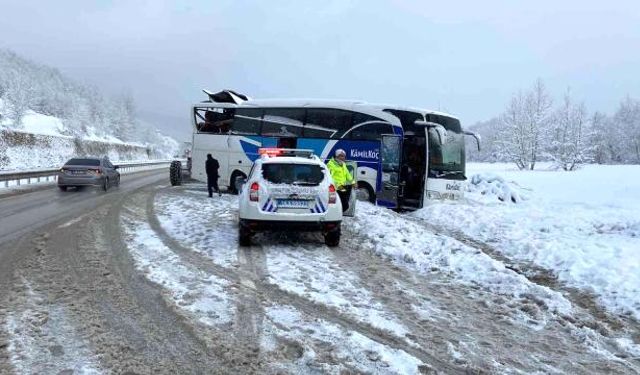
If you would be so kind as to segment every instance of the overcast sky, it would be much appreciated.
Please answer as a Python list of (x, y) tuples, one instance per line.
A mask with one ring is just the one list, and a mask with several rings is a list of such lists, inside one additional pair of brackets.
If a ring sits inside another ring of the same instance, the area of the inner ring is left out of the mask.
[(584, 101), (590, 111), (613, 112), (624, 95), (640, 98), (640, 0), (524, 1), (499, 0), (439, 1), (350, 1), (346, 0), (304, 1), (110, 1), (64, 0), (60, 1), (0, 0), (0, 48), (8, 48), (33, 61), (58, 68), (71, 78), (103, 87), (106, 93), (132, 93), (142, 118), (172, 135), (188, 140), (190, 133), (189, 104), (204, 99), (201, 88), (217, 91), (227, 87), (256, 98), (281, 97), (354, 99), (444, 110), (458, 116), (466, 126), (501, 113), (513, 92), (530, 87), (540, 77), (558, 101), (568, 86), (577, 101)]

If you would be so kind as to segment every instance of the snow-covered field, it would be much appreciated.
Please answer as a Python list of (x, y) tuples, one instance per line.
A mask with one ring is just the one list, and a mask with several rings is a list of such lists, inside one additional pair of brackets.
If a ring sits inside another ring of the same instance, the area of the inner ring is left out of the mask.
[(588, 165), (578, 171), (570, 172), (548, 170), (544, 164), (536, 171), (520, 171), (510, 164), (469, 164), (468, 176), (480, 174), (487, 180), (496, 175), (502, 178), (508, 188), (522, 198), (516, 205), (509, 200), (502, 202), (489, 189), (467, 192), (465, 203), (435, 204), (416, 212), (412, 216), (452, 231), (461, 232), (472, 238), (487, 243), (505, 257), (522, 262), (529, 262), (550, 271), (562, 282), (596, 295), (600, 303), (613, 312), (630, 315), (640, 320), (640, 166), (610, 166)]

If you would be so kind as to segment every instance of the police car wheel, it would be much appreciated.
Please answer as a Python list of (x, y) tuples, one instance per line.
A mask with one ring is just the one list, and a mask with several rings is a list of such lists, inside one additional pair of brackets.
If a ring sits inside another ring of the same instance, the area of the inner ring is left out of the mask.
[(327, 233), (324, 236), (325, 244), (330, 247), (335, 247), (339, 245), (340, 239), (341, 234), (339, 230), (335, 230)]
[(239, 230), (239, 244), (244, 247), (246, 246), (250, 246), (251, 244), (251, 234), (248, 230), (243, 228), (244, 227), (240, 227)]

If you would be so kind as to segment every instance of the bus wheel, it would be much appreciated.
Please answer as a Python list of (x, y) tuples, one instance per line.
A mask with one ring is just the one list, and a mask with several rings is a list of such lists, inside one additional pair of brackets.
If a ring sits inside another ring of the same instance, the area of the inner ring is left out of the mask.
[(239, 192), (241, 188), (241, 184), (238, 184), (237, 177), (242, 177), (246, 179), (246, 175), (243, 172), (235, 171), (232, 174), (229, 185), (229, 189), (231, 193), (232, 194), (237, 195)]
[(181, 168), (181, 162), (179, 161), (172, 161), (170, 165), (170, 181), (172, 186), (181, 185), (182, 181)]
[(371, 203), (375, 203), (376, 198), (372, 188), (371, 187), (368, 183), (364, 182), (358, 182), (357, 199), (361, 201), (367, 201)]

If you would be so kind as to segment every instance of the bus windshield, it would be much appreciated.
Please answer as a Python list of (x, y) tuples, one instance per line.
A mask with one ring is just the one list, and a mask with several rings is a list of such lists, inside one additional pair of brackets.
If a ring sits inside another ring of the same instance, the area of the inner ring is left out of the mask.
[(442, 145), (437, 140), (438, 138), (435, 130), (429, 129), (429, 171), (430, 177), (443, 177), (457, 179), (464, 179), (465, 162), (464, 143), (464, 138), (462, 134), (451, 131), (447, 132), (446, 140), (445, 138)]

